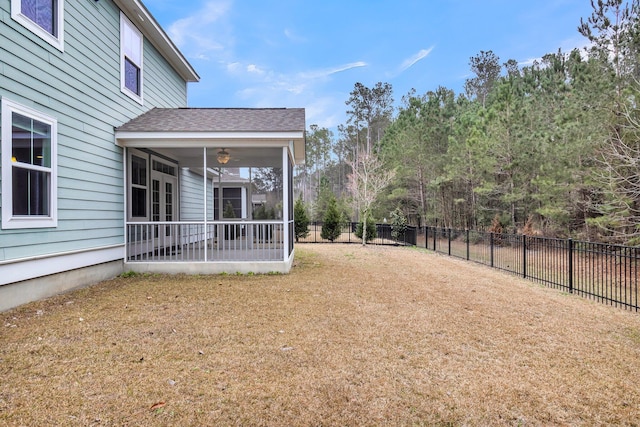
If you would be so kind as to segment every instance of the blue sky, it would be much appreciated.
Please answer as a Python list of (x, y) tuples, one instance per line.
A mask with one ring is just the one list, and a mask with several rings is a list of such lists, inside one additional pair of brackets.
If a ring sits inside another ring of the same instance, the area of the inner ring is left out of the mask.
[(512, 58), (525, 65), (545, 54), (585, 46), (587, 41), (576, 31), (581, 17), (586, 19), (591, 13), (590, 0), (394, 0), (326, 0), (313, 2), (298, 0), (143, 0), (146, 6), (199, 73), (202, 81), (189, 85), (189, 107), (302, 107), (306, 109), (307, 125), (315, 124), (332, 129), (346, 120), (346, 102), (357, 81), (370, 88), (378, 82), (389, 82), (393, 87), (396, 105), (413, 87), (419, 95), (443, 85), (461, 94), (465, 79), (470, 77), (469, 58), (484, 50), (491, 50), (504, 62)]

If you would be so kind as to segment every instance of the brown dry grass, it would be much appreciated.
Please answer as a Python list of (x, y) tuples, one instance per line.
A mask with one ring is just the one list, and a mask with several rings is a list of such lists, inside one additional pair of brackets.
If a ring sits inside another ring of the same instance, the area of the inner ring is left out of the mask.
[(637, 425), (640, 418), (640, 315), (569, 296), (478, 265), (413, 249), (328, 245), (298, 245), (296, 267), (287, 276), (156, 276), (121, 278), (0, 314), (0, 425), (263, 425), (268, 426), (351, 425)]

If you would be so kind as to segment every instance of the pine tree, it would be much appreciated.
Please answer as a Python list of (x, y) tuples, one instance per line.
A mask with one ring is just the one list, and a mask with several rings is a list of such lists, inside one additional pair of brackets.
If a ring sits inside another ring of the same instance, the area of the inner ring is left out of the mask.
[(309, 220), (305, 206), (303, 201), (301, 197), (297, 199), (297, 200), (294, 206), (294, 219), (295, 239), (297, 243), (300, 238), (306, 238), (309, 234)]
[[(377, 228), (374, 220), (369, 213), (366, 216), (366, 232), (365, 234), (366, 242), (369, 242), (377, 237)], [(356, 229), (355, 234), (359, 239), (363, 239), (363, 230), (365, 230), (363, 222), (358, 222)]]
[[(236, 239), (239, 235), (239, 226), (225, 225), (225, 240), (231, 240)], [(236, 218), (234, 210), (232, 203), (228, 201), (223, 212), (223, 218), (227, 219), (228, 218)]]
[(324, 215), (323, 223), (321, 233), (321, 238), (328, 240), (332, 242), (340, 236), (341, 232), (341, 221), (340, 214), (337, 208), (337, 203), (335, 197), (332, 197), (329, 201), (327, 208)]

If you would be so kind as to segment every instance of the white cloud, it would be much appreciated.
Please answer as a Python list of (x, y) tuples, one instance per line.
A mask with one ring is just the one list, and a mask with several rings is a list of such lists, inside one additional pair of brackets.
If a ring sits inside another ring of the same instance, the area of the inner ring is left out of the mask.
[(169, 26), (168, 31), (169, 36), (188, 57), (197, 58), (209, 58), (208, 52), (223, 50), (233, 43), (233, 38), (226, 31), (228, 27), (224, 21), (231, 7), (231, 0), (214, 0), (206, 2), (204, 7), (196, 11), (190, 16), (178, 20)]
[(254, 64), (250, 64), (246, 67), (246, 71), (249, 73), (253, 74), (257, 74), (261, 75), (265, 73), (265, 71), (261, 69), (257, 66)]
[[(585, 58), (588, 54), (585, 50), (591, 46), (591, 42), (584, 37), (580, 36), (563, 40), (560, 44), (560, 48), (563, 54), (568, 56), (574, 49), (578, 49)], [(536, 62), (541, 65), (542, 61), (542, 57), (533, 57), (522, 60), (517, 63), (520, 67), (531, 66)], [(557, 49), (547, 53), (553, 54), (557, 53)]]
[[(240, 51), (236, 49), (234, 26), (232, 22), (233, 0), (207, 0), (199, 10), (193, 10), (192, 14), (176, 21), (168, 27), (167, 33), (189, 60), (207, 60), (208, 64), (201, 64), (200, 76), (204, 79), (212, 79), (217, 82), (227, 79), (229, 84), (218, 93), (227, 91), (218, 102), (224, 105), (231, 105), (251, 107), (303, 107), (307, 109), (307, 122), (330, 128), (342, 122), (345, 108), (344, 104), (347, 94), (336, 94), (326, 95), (326, 89), (330, 81), (338, 79), (337, 74), (368, 66), (365, 61), (354, 61), (333, 66), (302, 71), (293, 68), (281, 69), (278, 63), (270, 63), (260, 50), (254, 53), (258, 56), (252, 57), (250, 51)], [(292, 43), (305, 43), (308, 42), (291, 28), (286, 28), (283, 35)], [(192, 93), (198, 93), (199, 88), (195, 87)], [(263, 38), (262, 43), (268, 44), (267, 40)]]
[(226, 64), (227, 71), (232, 74), (239, 70), (241, 65), (239, 62), (232, 62)]
[(423, 49), (409, 58), (402, 62), (399, 72), (403, 72), (414, 65), (421, 60), (428, 56), (434, 48), (433, 46), (427, 49)]
[(308, 71), (299, 73), (298, 77), (305, 80), (323, 79), (335, 74), (347, 71), (355, 68), (366, 67), (368, 64), (362, 61), (354, 62), (330, 68), (315, 70)]

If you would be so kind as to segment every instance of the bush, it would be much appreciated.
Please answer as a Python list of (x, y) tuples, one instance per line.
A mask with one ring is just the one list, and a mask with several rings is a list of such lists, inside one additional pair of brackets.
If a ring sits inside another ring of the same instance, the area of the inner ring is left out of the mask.
[[(366, 242), (370, 241), (377, 237), (377, 230), (375, 222), (373, 218), (369, 214), (365, 217), (367, 218), (366, 223), (367, 223), (366, 230)], [(355, 233), (356, 237), (363, 239), (363, 222), (358, 222)]]
[(300, 238), (306, 238), (309, 234), (309, 220), (304, 203), (301, 198), (298, 198), (294, 206), (294, 225), (295, 239), (297, 243)]
[(332, 242), (340, 236), (341, 232), (341, 217), (338, 211), (337, 207), (337, 203), (335, 197), (332, 197), (329, 201), (324, 215), (322, 228), (321, 233), (321, 238), (326, 239)]
[(396, 208), (391, 214), (391, 235), (393, 239), (397, 241), (404, 240), (405, 233), (407, 228), (407, 219), (400, 208), (396, 206)]
[[(238, 238), (240, 234), (240, 226), (238, 225), (235, 226), (231, 225), (224, 225), (225, 234), (225, 240), (234, 240)], [(226, 219), (232, 218), (230, 219), (236, 218), (234, 210), (233, 205), (228, 201), (223, 212), (223, 218)]]

